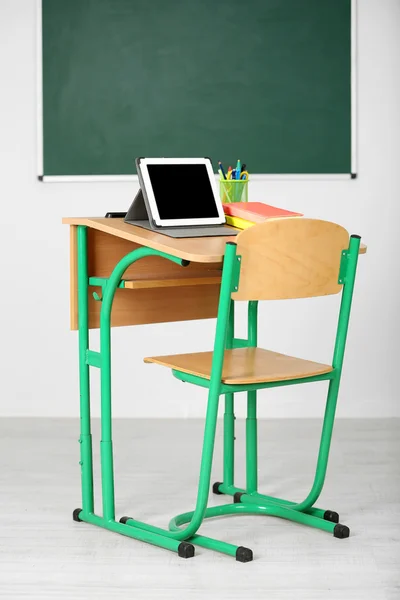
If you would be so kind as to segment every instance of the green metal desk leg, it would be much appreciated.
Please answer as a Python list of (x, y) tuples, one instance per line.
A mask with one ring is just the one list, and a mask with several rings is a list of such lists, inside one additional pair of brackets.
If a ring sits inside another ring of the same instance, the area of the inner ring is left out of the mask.
[(225, 401), (224, 426), (223, 458), (223, 484), (231, 486), (234, 484), (234, 454), (235, 432), (234, 398), (234, 394), (225, 394)]
[[(82, 513), (88, 515), (94, 511), (93, 476), (92, 442), (90, 418), (90, 391), (89, 366), (86, 361), (86, 355), (89, 348), (88, 309), (88, 284), (87, 261), (87, 227), (78, 225), (77, 233), (78, 277), (78, 312), (79, 346), (80, 414), (80, 441), (82, 500)], [(79, 521), (79, 515), (74, 513), (74, 518)]]
[[(73, 518), (78, 521), (83, 521), (149, 543), (177, 552), (181, 557), (186, 558), (194, 556), (194, 545), (181, 539), (186, 536), (181, 532), (176, 536), (167, 530), (162, 536), (157, 531), (146, 530), (115, 522), (113, 459), (112, 445), (111, 398), (111, 312), (114, 295), (126, 269), (137, 260), (150, 256), (161, 256), (181, 265), (185, 262), (180, 259), (148, 248), (141, 248), (134, 250), (119, 261), (105, 285), (100, 316), (100, 353), (90, 353), (99, 355), (99, 364), (91, 364), (88, 351), (88, 321), (87, 298), (88, 279), (87, 274), (86, 259), (86, 228), (82, 228), (79, 234), (80, 294), (83, 308), (80, 312), (80, 330), (83, 334), (81, 338), (81, 357), (83, 392), (82, 400), (83, 431), (87, 432), (90, 424), (89, 399), (89, 382), (87, 368), (90, 364), (101, 368), (101, 462), (103, 517), (93, 514), (93, 498), (92, 467), (89, 472), (86, 464), (82, 464), (84, 477), (83, 486), (84, 501), (88, 507), (87, 496), (91, 490), (92, 509), (75, 509)], [(217, 397), (216, 410), (219, 405)]]
[(257, 491), (258, 483), (258, 478), (257, 473), (258, 469), (257, 450), (257, 392), (254, 390), (247, 393), (248, 398), (247, 403), (246, 436), (246, 492), (250, 494)]

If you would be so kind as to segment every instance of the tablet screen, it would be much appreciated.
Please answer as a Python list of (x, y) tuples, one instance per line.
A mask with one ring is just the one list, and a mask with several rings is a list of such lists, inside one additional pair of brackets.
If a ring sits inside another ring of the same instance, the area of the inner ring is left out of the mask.
[(219, 215), (210, 181), (210, 177), (205, 164), (148, 164), (147, 167), (150, 180), (159, 214), (161, 220), (200, 219), (217, 218)]

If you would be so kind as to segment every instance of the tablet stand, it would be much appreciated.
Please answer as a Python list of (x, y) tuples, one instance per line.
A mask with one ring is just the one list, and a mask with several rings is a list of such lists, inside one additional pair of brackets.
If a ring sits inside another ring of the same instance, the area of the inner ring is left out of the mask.
[(150, 216), (148, 213), (141, 188), (140, 187), (126, 215), (124, 220), (125, 222), (136, 221), (150, 221)]

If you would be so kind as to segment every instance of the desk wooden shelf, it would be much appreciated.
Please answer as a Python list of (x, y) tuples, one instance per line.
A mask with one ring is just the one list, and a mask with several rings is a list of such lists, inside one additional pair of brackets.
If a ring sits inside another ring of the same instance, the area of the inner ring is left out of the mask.
[(197, 271), (190, 271), (186, 274), (184, 269), (182, 275), (178, 277), (173, 277), (169, 274), (155, 277), (147, 273), (142, 273), (139, 278), (131, 280), (124, 280), (124, 289), (143, 289), (154, 288), (181, 287), (211, 285), (219, 285), (221, 282), (221, 271), (219, 270), (208, 271), (204, 270), (204, 274)]

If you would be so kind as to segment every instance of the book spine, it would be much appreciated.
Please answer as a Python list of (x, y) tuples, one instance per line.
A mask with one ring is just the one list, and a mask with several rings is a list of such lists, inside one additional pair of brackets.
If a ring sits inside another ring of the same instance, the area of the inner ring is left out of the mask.
[(228, 215), (226, 215), (226, 223), (238, 229), (244, 230), (254, 225), (254, 223), (250, 221), (243, 219), (242, 218)]

